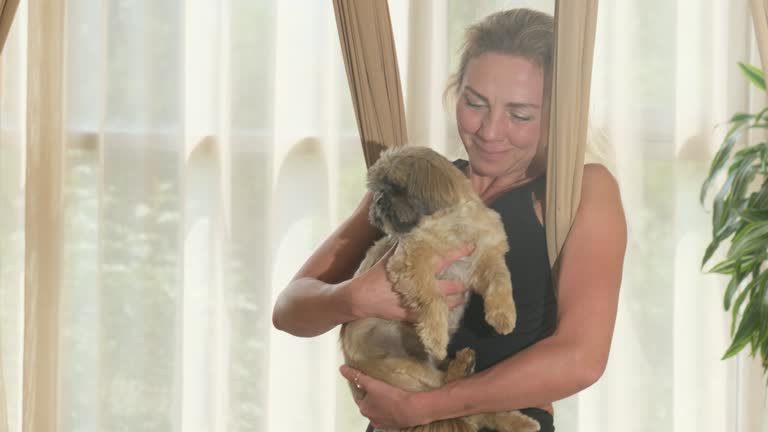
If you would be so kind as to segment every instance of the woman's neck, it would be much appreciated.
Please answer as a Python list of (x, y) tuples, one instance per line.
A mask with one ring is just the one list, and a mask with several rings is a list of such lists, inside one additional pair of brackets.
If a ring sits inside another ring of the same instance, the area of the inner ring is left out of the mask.
[(533, 181), (536, 178), (531, 176), (527, 172), (506, 174), (498, 177), (481, 176), (473, 172), (470, 165), (467, 170), (467, 175), (473, 188), (486, 203), (491, 201), (500, 194), (508, 190), (513, 189)]

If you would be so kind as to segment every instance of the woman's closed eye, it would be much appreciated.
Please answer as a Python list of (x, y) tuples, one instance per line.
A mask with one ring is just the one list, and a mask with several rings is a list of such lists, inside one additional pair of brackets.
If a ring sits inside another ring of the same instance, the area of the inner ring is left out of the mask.
[(476, 100), (469, 98), (471, 97), (465, 96), (465, 103), (468, 107), (476, 109), (484, 108), (486, 105), (483, 101)]
[(509, 116), (513, 119), (518, 121), (525, 122), (531, 121), (533, 117), (530, 115), (524, 113), (513, 111), (509, 111)]

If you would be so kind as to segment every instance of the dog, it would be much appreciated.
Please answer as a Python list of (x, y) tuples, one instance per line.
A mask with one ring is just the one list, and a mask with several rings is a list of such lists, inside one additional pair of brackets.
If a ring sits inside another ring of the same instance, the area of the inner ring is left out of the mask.
[[(433, 389), (474, 372), (474, 352), (467, 348), (458, 352), (454, 360), (446, 360), (448, 343), (460, 324), (464, 309), (463, 305), (450, 309), (437, 284), (438, 279), (459, 281), (483, 297), (486, 321), (499, 333), (508, 335), (514, 328), (517, 319), (510, 276), (504, 258), (509, 246), (500, 216), (484, 204), (462, 172), (444, 157), (429, 148), (408, 146), (386, 150), (368, 172), (367, 186), (373, 197), (368, 219), (386, 235), (369, 248), (355, 275), (365, 272), (394, 247), (385, 268), (389, 280), (405, 306), (414, 313), (415, 322), (393, 321), (376, 318), (366, 318), (342, 324), (341, 345), (346, 364), (391, 385), (413, 392)], [(502, 432), (539, 431), (539, 423), (517, 411), (477, 415), (441, 421), (406, 429), (410, 432), (476, 431), (486, 426)], [(457, 261), (436, 276), (434, 267), (442, 257), (470, 242), (475, 245), (472, 254)], [(364, 389), (350, 383), (353, 396), (358, 400), (364, 396)]]

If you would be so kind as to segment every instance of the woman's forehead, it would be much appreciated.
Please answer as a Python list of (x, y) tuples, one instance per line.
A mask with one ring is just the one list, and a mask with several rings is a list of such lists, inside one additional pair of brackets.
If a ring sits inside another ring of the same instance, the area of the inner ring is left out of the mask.
[[(469, 87), (473, 92), (489, 100), (504, 99), (506, 103), (510, 102), (531, 103), (540, 104), (543, 96), (544, 75), (542, 68), (533, 62), (523, 57), (494, 53), (485, 53), (470, 60), (467, 66), (462, 87)], [(522, 98), (525, 100), (507, 100), (512, 99)]]

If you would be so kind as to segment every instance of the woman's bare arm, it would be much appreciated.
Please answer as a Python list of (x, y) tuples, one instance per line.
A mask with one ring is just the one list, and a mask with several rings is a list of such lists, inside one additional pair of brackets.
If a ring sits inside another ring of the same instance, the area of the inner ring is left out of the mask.
[(309, 337), (323, 334), (338, 325), (360, 317), (351, 286), (351, 278), (365, 255), (367, 250), (381, 235), (380, 231), (368, 222), (368, 211), (372, 196), (368, 193), (354, 212), (318, 249), (306, 262), (279, 296), (273, 310), (273, 325), (278, 329), (298, 336)]
[[(403, 307), (400, 296), (394, 291), (386, 276), (385, 265), (393, 250), (391, 250), (369, 269), (353, 278), (369, 247), (383, 234), (368, 222), (368, 211), (373, 196), (369, 193), (365, 197), (352, 216), (335, 231), (307, 261), (290, 283), (280, 294), (273, 309), (273, 324), (276, 328), (297, 336), (310, 337), (322, 334), (345, 322), (367, 317), (377, 317), (390, 320), (413, 320), (411, 312)], [(445, 257), (436, 264), (435, 273), (439, 272), (457, 260), (471, 253), (472, 245), (468, 244)], [(438, 286), (444, 295), (449, 296), (465, 291), (465, 287), (460, 282), (439, 280)], [(447, 300), (450, 308), (465, 302), (464, 296), (455, 296)]]
[(610, 173), (602, 166), (592, 165), (585, 168), (580, 207), (561, 254), (558, 296), (559, 323), (555, 334), (491, 368), (433, 391), (413, 394), (413, 404), (423, 409), (429, 421), (486, 412), (506, 411), (534, 406), (546, 407), (552, 402), (574, 394), (594, 383), (602, 374), (607, 362), (616, 316), (626, 242), (626, 224), (617, 185)]

